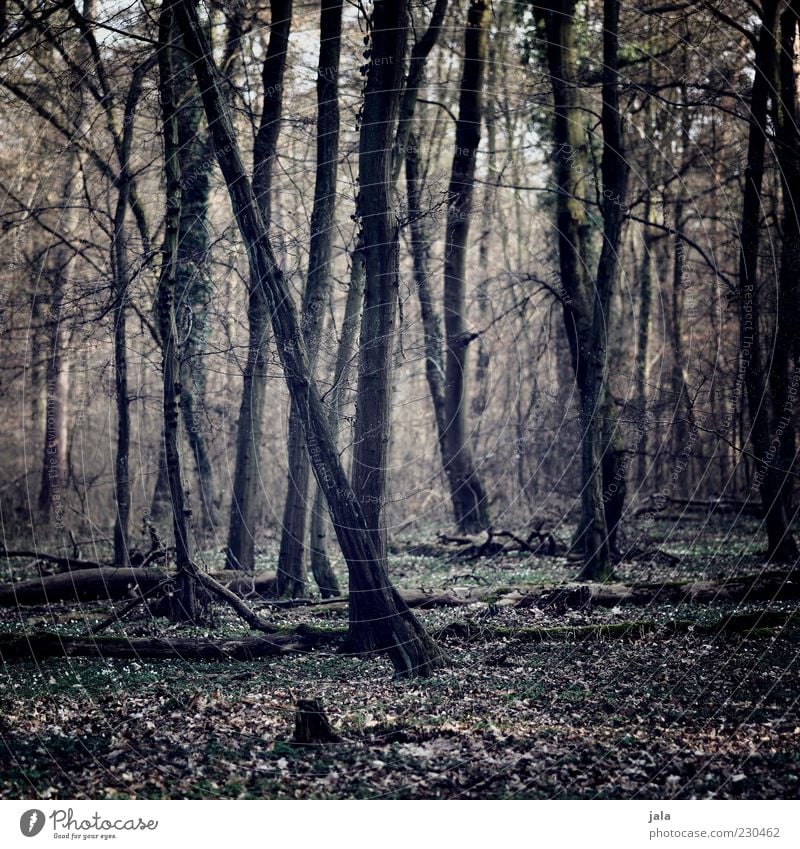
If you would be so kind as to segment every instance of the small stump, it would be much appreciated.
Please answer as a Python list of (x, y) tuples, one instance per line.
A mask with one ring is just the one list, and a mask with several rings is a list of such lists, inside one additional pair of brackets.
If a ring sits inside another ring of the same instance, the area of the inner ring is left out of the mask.
[(340, 742), (340, 738), (333, 730), (322, 708), (322, 703), (320, 699), (298, 699), (296, 703), (294, 735), (291, 742), (295, 745), (316, 745)]
[(570, 610), (579, 610), (586, 611), (590, 610), (592, 601), (590, 588), (586, 586), (557, 588), (542, 595), (538, 600), (537, 606), (542, 609), (550, 609), (556, 613), (563, 614)]

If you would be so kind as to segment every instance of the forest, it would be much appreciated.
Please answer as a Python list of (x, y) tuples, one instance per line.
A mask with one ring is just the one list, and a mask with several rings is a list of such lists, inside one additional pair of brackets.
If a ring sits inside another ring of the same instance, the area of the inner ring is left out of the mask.
[(0, 799), (786, 799), (800, 796), (798, 461), (800, 370), (800, 0), (0, 0), (0, 660)]

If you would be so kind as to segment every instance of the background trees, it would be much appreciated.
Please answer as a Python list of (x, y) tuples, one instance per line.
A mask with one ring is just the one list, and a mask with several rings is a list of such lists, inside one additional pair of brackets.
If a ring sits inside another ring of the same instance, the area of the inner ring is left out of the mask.
[[(0, 149), (4, 256), (2, 408), (16, 430), (3, 455), (7, 478), (0, 500), (9, 535), (64, 549), (90, 544), (120, 565), (145, 554), (159, 533), (177, 543), (172, 521), (158, 525), (153, 494), (184, 516), (193, 559), (251, 571), (277, 566), (277, 593), (290, 598), (307, 592), (307, 560), (325, 594), (345, 577), (344, 561), (326, 533), (325, 496), (337, 503), (334, 520), (351, 580), (409, 630), (425, 665), (426, 642), (392, 594), (384, 565), (391, 536), (431, 537), (439, 530), (548, 529), (571, 543), (575, 569), (585, 578), (605, 577), (628, 551), (647, 542), (647, 518), (692, 509), (756, 511), (764, 520), (770, 558), (795, 561), (797, 241), (796, 4), (718, 5), (598, 2), (375, 4), (367, 20), (352, 7), (325, 1), (319, 6), (197, 3), (197, 44), (211, 43), (208, 76), (227, 124), (219, 136), (182, 49), (172, 59), (180, 195), (174, 289), (165, 287), (161, 259), (170, 213), (157, 49), (160, 5), (6, 3), (6, 26), (0, 39), (3, 143)], [(161, 360), (177, 371), (182, 429), (166, 422)], [(163, 449), (181, 460), (186, 507), (177, 506)], [(244, 228), (236, 221), (250, 202), (235, 182), (250, 175), (259, 210)], [(376, 640), (359, 626), (374, 615), (369, 606), (353, 612), (353, 642), (367, 647)], [(390, 627), (376, 642), (384, 648), (398, 636)], [(311, 468), (319, 485), (309, 513)], [(266, 298), (264, 276), (281, 284)]]

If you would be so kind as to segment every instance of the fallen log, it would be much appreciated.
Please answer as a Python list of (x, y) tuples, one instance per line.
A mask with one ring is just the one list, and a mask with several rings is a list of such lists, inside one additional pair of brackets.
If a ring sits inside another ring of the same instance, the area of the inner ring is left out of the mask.
[(505, 554), (522, 552), (537, 556), (557, 556), (566, 552), (567, 546), (551, 533), (536, 529), (532, 530), (524, 537), (507, 530), (494, 530), (490, 529), (474, 536), (450, 536), (442, 534), (435, 543), (422, 543), (409, 549), (407, 553), (428, 556), (471, 559), (483, 557), (495, 557)]
[(544, 606), (556, 594), (561, 594), (563, 606), (575, 609), (587, 606), (586, 592), (580, 593), (579, 587), (589, 588), (588, 606), (611, 607), (621, 605), (644, 606), (667, 603), (674, 604), (723, 602), (735, 603), (776, 600), (792, 600), (800, 598), (800, 572), (766, 572), (756, 576), (740, 576), (714, 581), (643, 582), (634, 584), (612, 583), (581, 583), (513, 590), (494, 599), (498, 605), (519, 607)]
[(0, 659), (6, 662), (16, 660), (40, 660), (52, 657), (96, 657), (130, 659), (175, 659), (193, 661), (250, 660), (296, 652), (306, 652), (321, 644), (341, 637), (340, 632), (328, 632), (307, 628), (299, 628), (288, 634), (236, 639), (214, 639), (183, 637), (150, 637), (146, 638), (66, 636), (49, 632), (37, 632), (25, 635), (10, 633), (0, 633)]
[(132, 567), (101, 567), (34, 578), (26, 581), (4, 584), (0, 588), (0, 606), (35, 605), (80, 601), (112, 601), (127, 598), (137, 593), (145, 594), (167, 579), (167, 573), (156, 569)]
[[(0, 607), (55, 604), (61, 602), (104, 601), (122, 600), (137, 594), (145, 595), (169, 578), (170, 574), (160, 569), (137, 567), (95, 567), (48, 576), (40, 576), (29, 580), (0, 585)], [(251, 595), (266, 596), (275, 590), (275, 573), (270, 572), (251, 577), (231, 576), (231, 572), (217, 572), (210, 574), (217, 582), (238, 596), (245, 597)]]
[(544, 642), (602, 641), (610, 639), (640, 639), (648, 634), (659, 632), (670, 634), (693, 633), (707, 637), (742, 635), (746, 637), (773, 636), (778, 629), (782, 629), (791, 624), (800, 624), (800, 614), (796, 611), (782, 611), (761, 610), (744, 613), (728, 614), (709, 622), (703, 622), (687, 619), (673, 619), (663, 622), (652, 620), (641, 620), (584, 625), (545, 627), (518, 627), (496, 626), (475, 622), (452, 622), (434, 633), (436, 639), (455, 638), (472, 642), (499, 639), (509, 639), (521, 642)]

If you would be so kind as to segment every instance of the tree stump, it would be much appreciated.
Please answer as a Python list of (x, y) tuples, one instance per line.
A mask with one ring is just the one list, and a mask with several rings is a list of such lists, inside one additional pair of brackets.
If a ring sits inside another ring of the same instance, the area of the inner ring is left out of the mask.
[(296, 703), (295, 722), (295, 731), (291, 742), (296, 745), (317, 745), (340, 742), (340, 738), (333, 730), (322, 708), (322, 703), (320, 699), (298, 699)]

